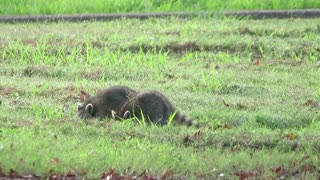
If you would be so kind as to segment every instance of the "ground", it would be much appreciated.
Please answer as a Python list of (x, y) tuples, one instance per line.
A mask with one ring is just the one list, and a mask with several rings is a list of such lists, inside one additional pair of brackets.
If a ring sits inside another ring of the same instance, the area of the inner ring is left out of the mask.
[[(320, 122), (319, 110), (320, 88), (319, 82), (320, 32), (319, 19), (252, 20), (248, 19), (239, 20), (230, 18), (220, 19), (194, 18), (190, 19), (170, 18), (156, 19), (152, 18), (147, 20), (122, 19), (109, 22), (1, 24), (0, 47), (0, 103), (0, 161), (1, 167), (0, 176), (22, 177), (31, 176), (43, 178), (65, 176), (92, 178), (106, 178), (112, 174), (122, 176), (181, 178), (212, 178), (243, 179), (247, 177), (260, 178), (280, 178), (315, 179), (319, 178)], [(77, 116), (76, 109), (81, 89), (93, 94), (102, 89), (117, 84), (126, 85), (138, 90), (145, 89), (155, 89), (166, 95), (179, 110), (188, 116), (199, 121), (202, 126), (198, 129), (172, 125), (161, 127), (138, 124), (128, 121), (121, 122), (108, 119), (84, 121)]]

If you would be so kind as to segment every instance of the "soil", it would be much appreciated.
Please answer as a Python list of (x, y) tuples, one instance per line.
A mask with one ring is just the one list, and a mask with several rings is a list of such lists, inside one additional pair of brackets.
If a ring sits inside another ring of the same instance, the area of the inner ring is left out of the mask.
[[(0, 16), (0, 23), (6, 23), (29, 22), (48, 22), (67, 21), (71, 22), (92, 21), (104, 21), (117, 19), (128, 18), (146, 19), (149, 18), (157, 18), (174, 16), (184, 18), (201, 16), (203, 17), (213, 16), (218, 13), (211, 12), (213, 13), (204, 12), (200, 13), (176, 12), (174, 13), (133, 13), (111, 14), (86, 14), (64, 15), (46, 15), (24, 16)], [(231, 16), (241, 18), (249, 16), (253, 19), (279, 18), (316, 18), (320, 17), (320, 9), (303, 9), (301, 10), (265, 10), (243, 11), (228, 11), (224, 12), (224, 16)]]

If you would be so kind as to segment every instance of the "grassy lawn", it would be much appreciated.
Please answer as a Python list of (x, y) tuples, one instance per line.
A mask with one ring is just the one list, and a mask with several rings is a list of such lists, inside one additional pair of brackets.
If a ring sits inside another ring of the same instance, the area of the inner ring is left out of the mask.
[(0, 13), (2, 15), (26, 15), (49, 14), (63, 14), (96, 13), (112, 13), (135, 12), (184, 12), (188, 11), (197, 12), (204, 11), (239, 10), (275, 9), (297, 9), (320, 8), (320, 1), (316, 0), (267, 0), (263, 1), (249, 0), (194, 0), (119, 0), (115, 1), (111, 0), (92, 0), (88, 1), (64, 0), (47, 1), (43, 0), (1, 0)]
[[(195, 19), (172, 18), (168, 19), (128, 20), (124, 19), (106, 22), (10, 24), (1, 24), (0, 47), (0, 165), (4, 174), (35, 175), (45, 177), (60, 174), (74, 175), (91, 179), (102, 177), (101, 173), (112, 168), (121, 175), (184, 178), (219, 178), (234, 179), (247, 177), (256, 178), (282, 178), (315, 179), (319, 177), (320, 161), (319, 157), (320, 145), (320, 80), (320, 28), (319, 19), (300, 20), (296, 19), (277, 20)], [(135, 124), (129, 121), (119, 122), (108, 119), (84, 121), (78, 118), (76, 109), (80, 89), (93, 94), (106, 87), (118, 84), (126, 85), (138, 90), (145, 89), (155, 89), (165, 94), (181, 112), (201, 122), (201, 129), (173, 126), (159, 127)]]

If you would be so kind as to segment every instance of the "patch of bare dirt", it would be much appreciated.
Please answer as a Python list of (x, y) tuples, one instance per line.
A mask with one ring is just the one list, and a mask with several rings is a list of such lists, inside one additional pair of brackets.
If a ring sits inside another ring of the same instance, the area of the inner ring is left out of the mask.
[[(132, 18), (139, 19), (159, 18), (170, 17), (188, 18), (192, 17), (196, 17), (200, 15), (199, 13), (185, 12), (173, 12), (169, 13), (155, 12), (153, 13), (135, 13), (99, 14), (86, 14), (64, 15), (45, 15), (23, 16), (6, 16), (0, 17), (0, 22), (4, 23), (31, 22), (52, 22), (67, 21), (71, 22), (92, 21), (105, 21), (125, 18), (132, 19)], [(317, 9), (297, 9), (293, 10), (254, 10), (232, 11), (227, 11), (223, 14), (228, 17), (236, 17), (238, 18), (249, 17), (253, 19), (279, 18), (313, 18), (320, 17), (320, 11)], [(214, 16), (217, 14), (202, 12), (200, 16), (207, 17)]]
[(274, 65), (280, 65), (291, 66), (295, 67), (293, 66), (299, 66), (303, 64), (305, 62), (301, 60), (273, 60), (266, 63), (269, 63), (267, 64)]
[(9, 96), (16, 93), (21, 94), (23, 94), (21, 90), (17, 89), (16, 87), (2, 86), (0, 84), (0, 95), (5, 96)]
[(36, 75), (48, 77), (50, 76), (50, 70), (48, 66), (30, 66), (26, 67), (23, 71), (23, 75), (29, 77), (31, 77)]

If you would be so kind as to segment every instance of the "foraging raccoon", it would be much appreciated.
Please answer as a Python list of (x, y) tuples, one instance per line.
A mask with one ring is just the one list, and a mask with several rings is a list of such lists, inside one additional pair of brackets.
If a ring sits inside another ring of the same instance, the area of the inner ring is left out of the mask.
[(127, 119), (133, 117), (135, 117), (140, 120), (144, 119), (148, 123), (152, 123), (160, 125), (165, 125), (169, 123), (170, 116), (174, 115), (172, 123), (173, 122), (176, 124), (184, 124), (188, 126), (195, 125), (193, 126), (199, 127), (198, 122), (188, 118), (184, 115), (176, 111), (174, 107), (164, 95), (157, 91), (150, 90), (148, 91), (143, 91), (138, 93), (131, 99), (124, 104), (120, 111), (113, 111), (112, 114), (113, 118), (119, 118)]
[(103, 90), (96, 95), (95, 96), (91, 96), (87, 93), (81, 90), (81, 94), (84, 98), (84, 102), (82, 105), (78, 105), (78, 115), (82, 118), (86, 119), (95, 117), (102, 118), (107, 117), (111, 117), (111, 112), (112, 110), (117, 111), (119, 111), (122, 106), (132, 97), (135, 96), (136, 92), (132, 89), (128, 87), (124, 86), (113, 86)]

